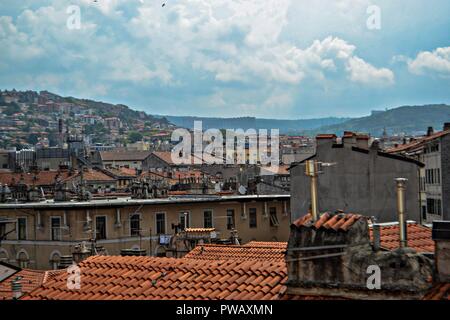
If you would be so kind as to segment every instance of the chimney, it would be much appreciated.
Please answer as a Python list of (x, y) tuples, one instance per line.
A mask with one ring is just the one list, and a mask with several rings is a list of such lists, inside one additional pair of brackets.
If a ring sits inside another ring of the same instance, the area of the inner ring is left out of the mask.
[(445, 122), (443, 128), (444, 131), (446, 131), (450, 130), (450, 122)]
[(22, 295), (22, 286), (21, 281), (22, 277), (18, 276), (13, 280), (11, 282), (11, 287), (13, 299), (15, 300), (19, 299)]
[(397, 190), (397, 206), (399, 226), (399, 230), (400, 248), (404, 248), (407, 247), (407, 232), (405, 214), (405, 195), (406, 185), (407, 179), (403, 178), (396, 178)]
[(317, 146), (327, 143), (331, 142), (332, 144), (336, 143), (337, 137), (335, 134), (320, 134), (316, 136), (316, 142)]
[(381, 226), (378, 224), (373, 224), (372, 227), (373, 241), (373, 245), (374, 251), (379, 251), (381, 247)]
[(429, 126), (431, 127), (428, 127), (427, 132), (427, 136), (431, 136), (434, 132), (434, 131), (433, 127)]
[(319, 169), (319, 163), (315, 160), (307, 160), (306, 163), (306, 175), (310, 177), (311, 179), (311, 184), (310, 188), (311, 192), (311, 212), (313, 219), (313, 221), (317, 221), (319, 216), (318, 201), (318, 197), (317, 184)]
[(356, 137), (356, 145), (358, 148), (365, 149), (369, 149), (369, 142), (370, 138), (368, 135), (362, 134), (358, 134)]
[(354, 132), (348, 131), (344, 131), (344, 133), (342, 137), (342, 142), (344, 146), (350, 146), (348, 147), (357, 146), (357, 136)]
[(450, 281), (450, 221), (433, 221), (432, 234), (432, 238), (435, 242), (435, 264), (437, 272), (438, 282), (445, 283)]

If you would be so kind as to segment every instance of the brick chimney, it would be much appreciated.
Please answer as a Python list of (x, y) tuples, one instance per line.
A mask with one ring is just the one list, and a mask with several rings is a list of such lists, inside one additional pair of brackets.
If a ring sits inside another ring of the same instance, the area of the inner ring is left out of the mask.
[(332, 144), (336, 143), (337, 137), (335, 134), (320, 134), (316, 136), (316, 140), (317, 146), (322, 145), (328, 143), (332, 143)]
[(447, 131), (450, 130), (450, 122), (445, 122), (443, 127), (443, 131)]
[[(420, 299), (427, 293), (432, 285), (429, 281), (433, 274), (433, 264), (431, 259), (409, 248), (401, 248), (389, 251), (379, 250), (379, 243), (374, 246), (370, 240), (368, 222), (368, 217), (340, 212), (332, 213), (328, 212), (322, 214), (316, 222), (309, 213), (292, 223), (286, 258), (288, 273), (287, 294), (302, 296), (323, 296), (356, 299)], [(373, 266), (378, 267), (381, 272), (381, 280), (378, 288), (369, 287), (369, 278), (373, 273)]]
[(347, 147), (357, 146), (357, 135), (353, 132), (349, 131), (345, 131), (343, 136), (342, 137), (342, 143)]
[(431, 127), (428, 127), (427, 132), (427, 136), (431, 136), (434, 132), (434, 131), (433, 127), (429, 126)]

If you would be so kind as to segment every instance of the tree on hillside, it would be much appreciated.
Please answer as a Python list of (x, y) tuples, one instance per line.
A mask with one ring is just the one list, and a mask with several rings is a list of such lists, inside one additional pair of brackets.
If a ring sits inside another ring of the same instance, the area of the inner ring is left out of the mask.
[(33, 133), (29, 135), (27, 139), (27, 142), (32, 145), (36, 145), (38, 143), (39, 139), (38, 140), (39, 136), (37, 134), (33, 134)]
[(3, 112), (5, 115), (10, 116), (21, 111), (20, 107), (17, 103), (13, 102), (10, 102), (6, 107)]
[(131, 131), (128, 135), (128, 139), (129, 143), (134, 143), (138, 141), (142, 141), (143, 137), (141, 133), (135, 131)]

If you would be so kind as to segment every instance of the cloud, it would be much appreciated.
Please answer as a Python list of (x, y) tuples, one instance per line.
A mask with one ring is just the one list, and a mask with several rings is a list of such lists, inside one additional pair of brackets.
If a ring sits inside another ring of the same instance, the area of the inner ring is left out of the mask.
[(436, 75), (442, 77), (450, 77), (450, 47), (440, 47), (431, 52), (429, 51), (423, 51), (418, 54), (415, 59), (408, 61), (408, 68), (411, 73), (418, 75)]
[(371, 65), (360, 58), (356, 57), (352, 57), (348, 60), (347, 69), (350, 73), (350, 77), (351, 81), (360, 83), (365, 84), (390, 85), (394, 84), (394, 73), (390, 70), (386, 68), (377, 69)]
[[(377, 32), (367, 30), (366, 24), (368, 0), (337, 0), (332, 2), (325, 0), (194, 0), (168, 1), (164, 8), (159, 1), (104, 0), (96, 2), (89, 0), (74, 0), (70, 2), (55, 0), (26, 1), (25, 5), (9, 0), (0, 4), (0, 45), (0, 87), (32, 88), (48, 86), (60, 93), (126, 103), (153, 112), (184, 110), (184, 114), (209, 114), (211, 106), (216, 114), (232, 116), (246, 114), (270, 116), (276, 113), (279, 117), (312, 107), (310, 113), (330, 111), (330, 102), (357, 106), (359, 113), (361, 108), (360, 97), (379, 95), (372, 103), (381, 105), (388, 89), (390, 94), (402, 86), (400, 74), (396, 80), (401, 64), (389, 64), (392, 52), (400, 54), (420, 49), (420, 43), (414, 42), (413, 50), (410, 43), (395, 41), (395, 47), (383, 48), (380, 44), (390, 29), (389, 38), (396, 40), (399, 36), (390, 25), (390, 12), (395, 5), (382, 0), (383, 29)], [(448, 57), (438, 50), (420, 53), (415, 60), (408, 60), (410, 71), (423, 74), (447, 74)], [(69, 4), (81, 6), (81, 30), (69, 30), (66, 26), (68, 16), (66, 9)], [(409, 98), (410, 90), (403, 88)], [(404, 59), (397, 56), (393, 61)]]

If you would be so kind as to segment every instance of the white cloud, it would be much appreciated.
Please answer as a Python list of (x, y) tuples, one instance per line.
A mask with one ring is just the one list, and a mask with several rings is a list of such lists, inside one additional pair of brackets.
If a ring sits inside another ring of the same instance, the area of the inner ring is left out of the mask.
[[(158, 104), (168, 98), (173, 105), (188, 103), (200, 108), (213, 105), (238, 114), (244, 107), (248, 113), (257, 108), (270, 111), (293, 107), (300, 90), (314, 89), (321, 93), (331, 88), (348, 86), (349, 81), (368, 87), (393, 84), (395, 80), (391, 70), (371, 64), (358, 54), (357, 45), (343, 36), (337, 37), (324, 33), (305, 41), (298, 32), (295, 37), (285, 30), (294, 26), (302, 30), (303, 22), (295, 16), (290, 16), (292, 9), (301, 3), (305, 12), (323, 13), (326, 18), (335, 14), (348, 23), (365, 16), (365, 0), (341, 0), (332, 3), (322, 0), (316, 2), (281, 0), (188, 0), (167, 2), (164, 8), (156, 1), (136, 1), (114, 0), (106, 1), (74, 0), (74, 4), (81, 4), (81, 30), (66, 29), (67, 4), (54, 0), (51, 6), (27, 6), (31, 9), (21, 9), (16, 18), (0, 17), (0, 42), (4, 50), (0, 52), (0, 66), (11, 65), (11, 61), (26, 61), (32, 81), (36, 81), (36, 70), (40, 68), (46, 76), (43, 82), (55, 88), (60, 84), (74, 89), (73, 93), (81, 96), (85, 94), (98, 95), (112, 94), (133, 96), (137, 91), (142, 94), (141, 102), (150, 105), (153, 99), (146, 91), (174, 97), (159, 97)], [(179, 88), (181, 93), (170, 91), (170, 86)], [(35, 60), (41, 65), (34, 69)], [(355, 5), (359, 14), (353, 14)], [(366, 26), (363, 18), (361, 25)]]
[(350, 73), (350, 77), (351, 81), (366, 84), (391, 85), (395, 82), (394, 77), (394, 73), (390, 70), (386, 68), (377, 69), (371, 65), (360, 58), (356, 57), (352, 57), (348, 60), (347, 69)]
[(419, 75), (434, 74), (444, 77), (450, 77), (450, 47), (436, 48), (433, 52), (427, 51), (423, 51), (418, 54), (414, 60), (408, 60), (408, 68), (411, 73)]

